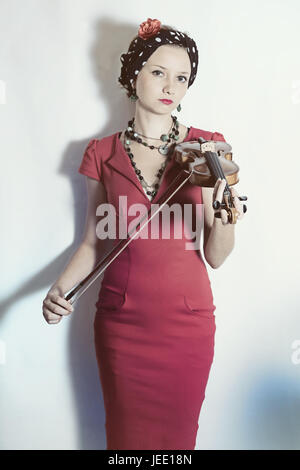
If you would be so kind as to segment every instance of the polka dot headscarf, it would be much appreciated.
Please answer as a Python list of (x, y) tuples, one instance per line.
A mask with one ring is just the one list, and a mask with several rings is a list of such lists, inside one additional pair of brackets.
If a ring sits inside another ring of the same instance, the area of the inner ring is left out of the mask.
[(192, 84), (196, 77), (198, 65), (198, 52), (196, 44), (189, 36), (182, 32), (176, 30), (162, 29), (159, 20), (151, 20), (149, 17), (147, 21), (141, 24), (137, 38), (133, 40), (129, 47), (128, 52), (121, 55), (120, 60), (122, 64), (120, 76), (117, 81), (127, 90), (127, 95), (130, 96), (134, 93), (133, 83), (137, 77), (138, 74), (153, 52), (160, 46), (166, 44), (173, 44), (185, 47), (189, 56), (191, 64), (191, 73), (188, 84), (188, 89)]

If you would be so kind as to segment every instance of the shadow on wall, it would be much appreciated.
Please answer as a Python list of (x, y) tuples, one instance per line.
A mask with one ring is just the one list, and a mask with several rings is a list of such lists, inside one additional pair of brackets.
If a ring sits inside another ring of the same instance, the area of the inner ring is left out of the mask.
[[(251, 449), (266, 450), (300, 450), (300, 383), (299, 378), (293, 379), (287, 376), (285, 371), (280, 374), (277, 371), (272, 374), (272, 369), (273, 365), (270, 364), (270, 368), (262, 374), (255, 378), (255, 384), (251, 387), (247, 387), (248, 393), (244, 404), (244, 413), (241, 413), (240, 418), (243, 421), (240, 428), (245, 430), (245, 441), (251, 445)], [(300, 375), (298, 369), (296, 374)]]
[[(91, 71), (96, 82), (99, 86), (99, 106), (106, 103), (107, 113), (106, 122), (100, 122), (98, 134), (89, 136), (83, 141), (71, 142), (67, 147), (62, 157), (59, 173), (69, 179), (73, 191), (75, 223), (75, 237), (68, 247), (46, 266), (28, 280), (9, 297), (2, 300), (0, 307), (0, 314), (2, 319), (12, 304), (37, 291), (43, 292), (40, 299), (40, 309), (41, 321), (44, 321), (42, 314), (42, 302), (48, 291), (62, 272), (80, 243), (83, 235), (87, 202), (85, 177), (77, 172), (80, 165), (84, 150), (90, 140), (94, 138), (100, 138), (126, 128), (128, 120), (134, 115), (134, 106), (121, 88), (118, 80), (121, 65), (120, 55), (127, 50), (129, 43), (137, 32), (137, 26), (113, 22), (110, 18), (102, 18), (90, 26), (94, 29), (94, 39), (89, 52)], [(104, 406), (93, 341), (93, 322), (96, 309), (95, 304), (101, 284), (103, 274), (88, 289), (74, 305), (74, 312), (67, 320), (71, 322), (68, 332), (68, 338), (67, 351), (70, 369), (70, 377), (73, 385), (74, 401), (78, 419), (78, 438), (77, 449), (81, 450), (94, 449), (106, 449)], [(59, 199), (54, 202), (59, 205)], [(59, 328), (60, 323), (55, 327)]]

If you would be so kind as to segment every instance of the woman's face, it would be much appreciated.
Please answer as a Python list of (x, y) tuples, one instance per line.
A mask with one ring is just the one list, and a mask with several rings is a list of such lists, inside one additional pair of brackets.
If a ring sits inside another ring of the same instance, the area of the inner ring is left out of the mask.
[[(148, 60), (139, 73), (136, 82), (136, 93), (139, 99), (136, 104), (154, 112), (160, 114), (170, 114), (178, 105), (186, 93), (191, 72), (191, 66), (189, 56), (186, 50), (182, 47), (175, 47), (171, 45), (164, 45), (157, 48), (154, 53), (150, 56)], [(158, 100), (163, 99), (173, 100), (173, 104), (167, 105)]]

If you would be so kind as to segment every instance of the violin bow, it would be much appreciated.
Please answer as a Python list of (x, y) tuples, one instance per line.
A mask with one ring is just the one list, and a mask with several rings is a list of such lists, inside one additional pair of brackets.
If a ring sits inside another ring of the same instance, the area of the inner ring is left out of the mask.
[[(147, 213), (142, 217), (139, 222), (131, 231), (127, 233), (127, 238), (121, 239), (118, 244), (113, 247), (100, 261), (92, 271), (66, 295), (63, 297), (67, 300), (71, 300), (80, 289), (81, 290), (74, 300), (70, 302), (74, 304), (88, 288), (107, 268), (116, 258), (136, 237), (140, 232), (167, 203), (180, 188), (188, 181), (192, 174), (193, 173), (186, 170), (181, 170), (177, 176), (174, 179), (166, 191), (158, 200), (156, 204), (160, 204), (158, 208), (154, 211), (149, 219), (149, 216), (152, 211), (152, 205)], [(132, 234), (142, 222), (142, 221), (147, 218), (146, 222), (132, 235)], [(180, 182), (177, 188), (170, 194), (173, 187), (179, 180)], [(184, 173), (189, 173), (181, 182)]]
[[(152, 219), (167, 203), (174, 195), (190, 178), (194, 172), (198, 172), (194, 168), (199, 164), (200, 158), (195, 154), (194, 160), (189, 163), (189, 170), (182, 169), (172, 182), (163, 195), (158, 200), (156, 204), (160, 206), (152, 213), (152, 205), (147, 213), (143, 216), (135, 227), (128, 233), (126, 238), (122, 239), (103, 257), (92, 271), (67, 294), (63, 297), (67, 300), (74, 304), (88, 288), (107, 268), (117, 257), (137, 236), (141, 231)], [(200, 146), (201, 153), (210, 154), (214, 155), (217, 161), (217, 153), (215, 152), (214, 141), (205, 141), (202, 137), (198, 139)], [(219, 163), (219, 167), (216, 171), (214, 166), (213, 169), (213, 174), (217, 172), (219, 178), (220, 170), (225, 178), (222, 168)], [(136, 230), (146, 218), (147, 219), (143, 225), (136, 231)], [(180, 182), (174, 191), (171, 192), (179, 180)], [(76, 298), (71, 301), (78, 291), (80, 291)], [(227, 190), (230, 192), (229, 188), (226, 182)], [(187, 176), (183, 177), (187, 172)], [(152, 215), (149, 218), (150, 212)]]

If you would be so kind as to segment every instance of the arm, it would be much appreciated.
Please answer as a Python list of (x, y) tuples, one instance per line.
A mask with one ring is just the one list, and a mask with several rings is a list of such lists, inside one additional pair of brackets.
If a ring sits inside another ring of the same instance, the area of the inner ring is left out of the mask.
[(222, 265), (233, 249), (234, 245), (234, 232), (235, 224), (223, 224), (221, 219), (214, 217), (214, 210), (212, 206), (214, 188), (206, 187), (202, 187), (202, 196), (204, 207), (204, 241), (203, 250), (205, 258), (208, 263), (212, 268), (216, 269)]
[(86, 175), (86, 184), (88, 196), (88, 202), (85, 225), (85, 229), (82, 241), (72, 256), (62, 273), (50, 289), (50, 290), (63, 295), (88, 275), (96, 265), (97, 260), (99, 255), (99, 251), (102, 247), (103, 240), (98, 240), (96, 233), (96, 227), (99, 217), (96, 217), (96, 210), (99, 204), (107, 202), (106, 192), (103, 183)]

